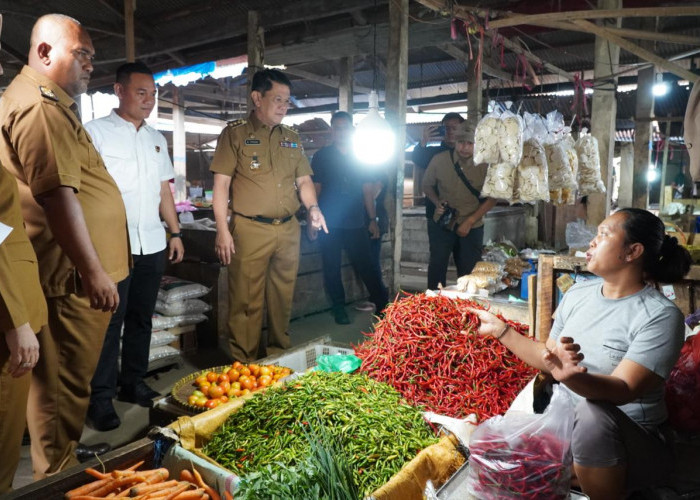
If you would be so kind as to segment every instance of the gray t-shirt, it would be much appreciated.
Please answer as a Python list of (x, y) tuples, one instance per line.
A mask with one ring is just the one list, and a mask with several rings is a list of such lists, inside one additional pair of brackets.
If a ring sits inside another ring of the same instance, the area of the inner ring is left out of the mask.
[[(581, 364), (594, 374), (611, 374), (623, 358), (634, 361), (666, 379), (679, 356), (684, 338), (684, 319), (680, 310), (669, 300), (650, 285), (635, 294), (619, 299), (605, 298), (602, 293), (602, 280), (595, 280), (574, 285), (565, 295), (558, 308), (550, 336), (555, 340), (562, 336), (572, 337), (581, 347), (584, 358)], [(619, 408), (640, 425), (655, 426), (665, 422), (667, 415), (664, 399), (664, 390), (663, 386)], [(575, 402), (583, 398), (570, 391)]]

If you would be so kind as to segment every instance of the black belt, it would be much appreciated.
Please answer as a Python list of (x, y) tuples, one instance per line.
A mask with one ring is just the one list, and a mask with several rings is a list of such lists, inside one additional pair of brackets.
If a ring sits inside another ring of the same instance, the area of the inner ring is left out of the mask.
[(257, 222), (273, 225), (279, 225), (287, 222), (292, 219), (292, 215), (281, 218), (270, 218), (259, 216), (248, 216), (234, 211), (235, 214)]

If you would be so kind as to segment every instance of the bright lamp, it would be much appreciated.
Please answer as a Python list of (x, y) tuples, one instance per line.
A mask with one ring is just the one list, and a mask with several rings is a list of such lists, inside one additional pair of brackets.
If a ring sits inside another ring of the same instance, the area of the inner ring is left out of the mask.
[(394, 132), (390, 126), (380, 115), (378, 111), (378, 96), (375, 90), (372, 90), (369, 96), (369, 109), (367, 115), (356, 127), (353, 137), (353, 149), (356, 156), (361, 162), (371, 165), (377, 165), (385, 163), (389, 160), (394, 152), (395, 142), (395, 136)]

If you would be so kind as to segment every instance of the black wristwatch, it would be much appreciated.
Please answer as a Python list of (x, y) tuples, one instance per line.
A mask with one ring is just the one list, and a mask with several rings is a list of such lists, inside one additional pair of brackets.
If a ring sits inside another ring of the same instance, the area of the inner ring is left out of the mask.
[(172, 238), (182, 238), (182, 233), (180, 232), (174, 232), (176, 233), (171, 233), (170, 236)]

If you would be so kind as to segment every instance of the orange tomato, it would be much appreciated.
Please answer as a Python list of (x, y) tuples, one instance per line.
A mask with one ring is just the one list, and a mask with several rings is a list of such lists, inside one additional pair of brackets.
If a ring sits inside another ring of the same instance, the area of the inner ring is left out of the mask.
[(206, 374), (206, 376), (207, 380), (211, 383), (217, 382), (216, 381), (218, 377), (218, 374), (214, 372), (210, 371)]
[(196, 406), (200, 407), (204, 407), (208, 400), (206, 396), (202, 395), (204, 396), (199, 397), (195, 403)]
[(240, 376), (239, 370), (232, 368), (227, 373), (230, 382), (234, 382), (238, 380)]
[(228, 402), (229, 398), (226, 394), (224, 395), (223, 395), (219, 398), (222, 403)]
[(241, 389), (241, 385), (240, 382), (235, 382), (231, 383), (231, 388), (234, 389), (239, 390)]
[(249, 367), (250, 370), (253, 375), (257, 377), (259, 373), (260, 369), (260, 366), (256, 364), (250, 364)]
[(241, 375), (250, 376), (251, 374), (251, 370), (246, 366), (242, 366), (239, 370), (239, 372)]
[(235, 369), (239, 370), (243, 365), (240, 361), (236, 361), (232, 364), (232, 368)]
[(268, 366), (261, 366), (259, 372), (260, 376), (271, 376), (273, 373), (272, 369)]
[(209, 392), (212, 386), (210, 385), (205, 385), (201, 387), (200, 386), (200, 390), (205, 397), (209, 395)]
[(234, 390), (232, 389), (233, 396), (231, 397), (239, 397), (243, 395), (243, 391), (239, 390), (241, 389), (236, 389)]
[(209, 388), (208, 395), (210, 398), (215, 399), (220, 397), (225, 393), (224, 389), (220, 386), (216, 385), (213, 385)]
[(247, 388), (242, 390), (240, 395), (243, 396), (248, 395), (246, 394), (250, 394), (251, 391)]
[(219, 375), (217, 379), (217, 383), (228, 382), (230, 382), (230, 378), (229, 377), (226, 373), (223, 373)]
[(213, 399), (207, 400), (204, 406), (209, 409), (216, 408), (214, 407), (218, 406), (218, 401)]
[(269, 386), (272, 382), (272, 378), (268, 375), (262, 375), (258, 380), (260, 387), (265, 387)]
[(241, 386), (250, 391), (252, 391), (255, 387), (255, 383), (254, 379), (250, 378), (246, 378), (244, 382), (241, 383)]
[(198, 396), (193, 394), (188, 397), (188, 404), (192, 406), (195, 406), (198, 399)]
[(196, 385), (200, 385), (204, 382), (208, 382), (206, 374), (202, 374), (204, 375), (201, 375), (195, 379), (195, 383)]

